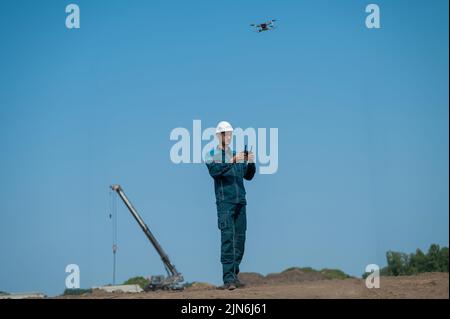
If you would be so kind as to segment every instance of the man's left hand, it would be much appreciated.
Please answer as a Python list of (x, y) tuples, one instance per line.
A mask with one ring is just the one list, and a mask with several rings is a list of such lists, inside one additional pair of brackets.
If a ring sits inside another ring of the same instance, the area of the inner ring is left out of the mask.
[(254, 153), (250, 152), (248, 152), (248, 163), (255, 163), (255, 157)]

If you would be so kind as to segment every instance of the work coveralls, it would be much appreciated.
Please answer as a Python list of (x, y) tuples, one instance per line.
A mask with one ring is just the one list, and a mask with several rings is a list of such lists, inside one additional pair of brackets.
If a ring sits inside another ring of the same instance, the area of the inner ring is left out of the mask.
[(254, 163), (232, 163), (232, 158), (236, 153), (229, 148), (225, 151), (216, 147), (209, 153), (206, 159), (206, 164), (210, 174), (214, 180), (215, 193), (218, 218), (218, 227), (221, 232), (221, 261), (223, 268), (223, 278), (224, 284), (238, 282), (237, 276), (239, 272), (239, 267), (244, 253), (246, 229), (247, 229), (246, 212), (246, 200), (245, 196), (246, 192), (244, 186), (243, 179), (250, 180), (254, 177), (256, 168)]

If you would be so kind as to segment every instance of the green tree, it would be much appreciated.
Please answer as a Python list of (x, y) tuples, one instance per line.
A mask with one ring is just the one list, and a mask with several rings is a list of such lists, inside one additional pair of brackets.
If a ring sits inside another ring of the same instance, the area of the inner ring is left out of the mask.
[(388, 275), (397, 276), (402, 275), (406, 275), (408, 270), (407, 266), (409, 262), (409, 256), (406, 254), (400, 252), (388, 251), (386, 254), (387, 264), (388, 262), (387, 271)]
[(411, 275), (426, 272), (449, 272), (449, 252), (448, 247), (441, 247), (436, 244), (431, 244), (426, 254), (417, 248), (415, 253), (407, 254), (393, 251), (389, 251), (386, 253), (387, 267), (382, 268), (380, 274), (383, 276), (388, 276)]
[(439, 262), (439, 271), (444, 272), (449, 272), (449, 248), (447, 247), (443, 247), (442, 249), (441, 247)]
[(427, 258), (426, 271), (429, 272), (439, 271), (440, 267), (440, 246), (436, 244), (432, 244), (429, 249), (427, 254)]
[(420, 249), (416, 249), (416, 253), (415, 254), (411, 254), (410, 258), (410, 262), (409, 266), (411, 274), (415, 274), (419, 273), (426, 272), (427, 262), (427, 257)]

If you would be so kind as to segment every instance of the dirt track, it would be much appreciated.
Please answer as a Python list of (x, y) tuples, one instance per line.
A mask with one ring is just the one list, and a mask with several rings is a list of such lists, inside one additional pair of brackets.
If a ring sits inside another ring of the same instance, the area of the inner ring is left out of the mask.
[(162, 298), (175, 299), (228, 298), (249, 299), (254, 298), (309, 299), (314, 298), (321, 299), (340, 298), (350, 299), (367, 298), (449, 298), (449, 273), (427, 273), (414, 276), (394, 277), (381, 277), (379, 289), (366, 289), (364, 280), (360, 279), (328, 280), (311, 280), (294, 283), (275, 283), (251, 284), (245, 288), (228, 291), (217, 290), (212, 285), (200, 284), (188, 288), (181, 292), (162, 291), (134, 294), (108, 293), (100, 291), (95, 291), (91, 294), (74, 297), (59, 297), (63, 298), (123, 299), (133, 298), (138, 299), (158, 299)]

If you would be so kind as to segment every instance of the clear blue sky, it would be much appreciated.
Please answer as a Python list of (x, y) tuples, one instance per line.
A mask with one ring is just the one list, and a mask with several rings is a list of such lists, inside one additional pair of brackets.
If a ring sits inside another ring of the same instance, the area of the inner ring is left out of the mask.
[[(193, 118), (210, 127), (225, 119), (239, 127), (277, 127), (279, 131), (279, 169), (275, 175), (258, 175), (248, 184), (248, 238), (242, 271), (277, 272), (291, 266), (336, 267), (359, 277), (370, 262), (384, 266), (386, 250), (411, 252), (418, 248), (426, 250), (432, 242), (448, 246), (449, 208), (448, 1), (377, 1), (381, 8), (381, 30), (365, 29), (365, 6), (371, 1), (156, 1), (72, 0), (81, 8), (81, 30), (65, 29), (65, 7), (70, 1), (7, 1), (0, 3), (0, 291), (42, 291), (52, 295), (64, 291), (65, 265), (75, 262), (80, 266), (82, 288), (109, 283), (112, 276), (111, 223), (108, 217), (109, 184), (120, 183), (187, 281), (208, 281), (219, 285), (221, 278), (219, 240), (212, 182), (204, 165), (174, 165), (169, 159), (170, 131), (177, 126), (191, 128)], [(118, 282), (133, 276), (163, 273), (162, 263), (123, 205), (119, 205)], [(271, 18), (279, 19), (278, 30), (260, 34), (251, 32), (248, 24)]]

